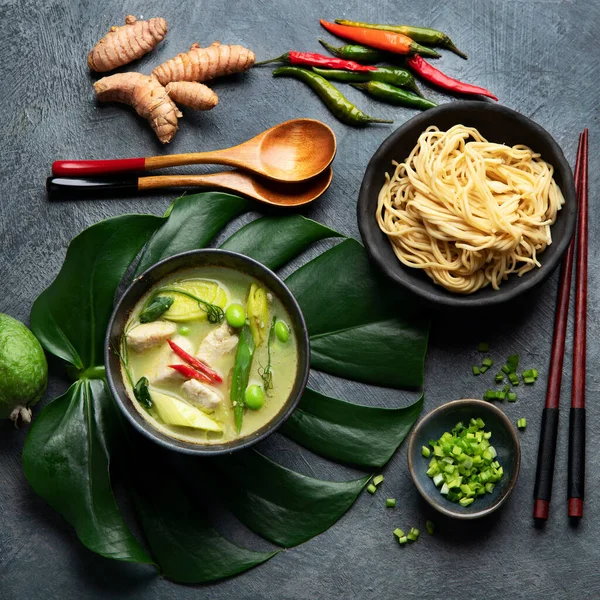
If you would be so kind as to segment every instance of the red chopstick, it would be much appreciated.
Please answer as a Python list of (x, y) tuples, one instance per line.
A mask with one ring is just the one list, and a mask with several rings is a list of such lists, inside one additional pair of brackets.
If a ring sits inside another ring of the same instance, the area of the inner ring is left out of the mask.
[(568, 517), (580, 518), (583, 514), (585, 467), (585, 432), (586, 424), (585, 401), (586, 369), (586, 337), (588, 238), (588, 131), (586, 127), (582, 135), (582, 155), (580, 175), (578, 186), (579, 206), (579, 217), (577, 247), (577, 264), (574, 333), (572, 391), (569, 430), (568, 489)]
[[(569, 245), (561, 266), (554, 330), (545, 407), (542, 416), (534, 494), (534, 508), (533, 515), (535, 519), (547, 520), (549, 511), (552, 489), (559, 417), (559, 407), (565, 345), (572, 274), (572, 269), (575, 247), (575, 234)], [(583, 134), (580, 134), (575, 171), (576, 190), (580, 190), (580, 180), (583, 151)]]

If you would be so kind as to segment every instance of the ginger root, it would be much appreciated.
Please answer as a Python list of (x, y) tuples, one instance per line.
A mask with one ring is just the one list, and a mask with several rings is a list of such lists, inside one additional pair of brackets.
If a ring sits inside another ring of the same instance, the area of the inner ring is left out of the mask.
[(135, 72), (117, 74), (102, 78), (95, 83), (94, 87), (98, 100), (104, 102), (119, 102), (132, 106), (140, 116), (148, 120), (152, 128), (161, 142), (166, 143), (170, 142), (178, 129), (178, 119), (182, 115), (164, 87), (152, 76), (143, 75)]
[(146, 21), (137, 21), (134, 16), (128, 15), (125, 19), (125, 25), (119, 27), (113, 26), (110, 30), (96, 45), (88, 55), (88, 66), (92, 71), (105, 72), (112, 70), (140, 58), (155, 48), (164, 38), (167, 32), (167, 24), (165, 18), (153, 18)]
[(255, 56), (252, 51), (239, 45), (222, 45), (218, 42), (214, 42), (207, 48), (201, 48), (198, 43), (193, 44), (188, 52), (180, 54), (155, 68), (152, 73), (161, 84), (165, 85), (171, 82), (185, 81), (190, 82), (203, 82), (217, 77), (245, 71), (252, 67), (255, 61)]
[(170, 97), (177, 103), (191, 108), (197, 110), (209, 110), (215, 107), (218, 102), (218, 96), (213, 90), (203, 84), (195, 82), (173, 82), (166, 85), (166, 90)]

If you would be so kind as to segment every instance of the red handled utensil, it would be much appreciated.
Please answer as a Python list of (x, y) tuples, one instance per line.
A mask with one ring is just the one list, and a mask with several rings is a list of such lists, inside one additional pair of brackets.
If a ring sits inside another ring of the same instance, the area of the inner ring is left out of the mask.
[[(570, 291), (572, 278), (572, 269), (576, 240), (575, 234), (569, 245), (561, 266), (557, 304), (545, 407), (542, 414), (542, 418), (534, 492), (534, 508), (533, 515), (535, 519), (544, 520), (548, 518), (552, 489), (559, 417), (559, 406), (568, 315)], [(581, 177), (583, 158), (583, 133), (580, 136), (575, 169), (575, 180), (578, 199), (581, 191)]]
[(215, 151), (110, 160), (72, 160), (54, 161), (52, 168), (54, 177), (82, 177), (129, 173), (176, 166), (198, 164), (218, 164), (241, 168), (272, 180), (286, 182), (296, 182), (308, 180), (324, 172), (332, 162), (336, 152), (336, 140), (334, 132), (325, 124), (315, 119), (295, 119), (275, 126), (243, 143), (233, 147)]
[(587, 309), (587, 273), (588, 251), (588, 128), (583, 131), (581, 140), (582, 156), (578, 186), (579, 206), (579, 217), (577, 247), (577, 264), (574, 333), (572, 391), (569, 428), (568, 487), (568, 517), (579, 518), (583, 516), (584, 482), (585, 476), (585, 433), (586, 423), (585, 400), (586, 370), (586, 331)]

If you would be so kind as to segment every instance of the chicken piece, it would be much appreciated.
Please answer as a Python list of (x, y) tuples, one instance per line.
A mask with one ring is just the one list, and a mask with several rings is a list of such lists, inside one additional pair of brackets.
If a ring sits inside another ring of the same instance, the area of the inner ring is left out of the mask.
[[(185, 363), (179, 356), (172, 351), (169, 345), (165, 343), (164, 348), (161, 353), (155, 371), (149, 374), (149, 379), (152, 384), (158, 386), (175, 381), (183, 381), (184, 377), (181, 373), (169, 367), (168, 365)], [(171, 338), (174, 343), (190, 354), (193, 354), (194, 349), (191, 341), (187, 337), (178, 335)]]
[(149, 323), (140, 324), (127, 333), (127, 343), (135, 352), (142, 352), (165, 341), (177, 331), (177, 326), (173, 323), (165, 321), (157, 321)]
[(211, 409), (215, 408), (222, 400), (222, 396), (213, 388), (195, 379), (191, 379), (182, 384), (182, 390), (188, 400), (195, 406), (200, 408)]
[(238, 343), (238, 337), (226, 322), (219, 327), (210, 332), (203, 340), (198, 351), (197, 357), (202, 361), (212, 366), (218, 358), (234, 350)]

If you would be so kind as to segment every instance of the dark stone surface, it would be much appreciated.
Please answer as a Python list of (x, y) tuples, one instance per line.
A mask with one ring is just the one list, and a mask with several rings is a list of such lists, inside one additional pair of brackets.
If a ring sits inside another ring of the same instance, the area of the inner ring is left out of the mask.
[[(600, 449), (598, 436), (599, 346), (598, 218), (594, 200), (600, 183), (597, 167), (599, 44), (597, 34), (600, 6), (597, 0), (461, 0), (437, 2), (330, 0), (326, 3), (281, 1), (121, 2), (2, 0), (0, 6), (3, 28), (0, 45), (2, 127), (0, 225), (0, 310), (27, 322), (33, 299), (50, 283), (60, 268), (68, 242), (83, 228), (106, 217), (127, 212), (163, 212), (175, 194), (118, 200), (48, 203), (43, 182), (56, 158), (103, 158), (210, 149), (242, 141), (283, 120), (303, 116), (319, 118), (332, 125), (339, 139), (333, 187), (307, 214), (350, 235), (357, 235), (355, 203), (363, 171), (371, 155), (391, 129), (388, 125), (354, 130), (335, 121), (306, 87), (293, 80), (272, 80), (268, 68), (214, 84), (221, 101), (212, 113), (186, 114), (176, 139), (167, 149), (160, 148), (149, 128), (124, 106), (96, 106), (85, 58), (96, 39), (126, 14), (167, 17), (170, 32), (164, 45), (133, 67), (146, 71), (195, 42), (242, 42), (263, 59), (291, 49), (318, 50), (319, 18), (351, 18), (432, 25), (446, 31), (471, 58), (466, 62), (446, 51), (439, 64), (446, 72), (494, 90), (502, 102), (541, 123), (558, 141), (572, 162), (580, 129), (590, 127), (591, 182), (588, 380), (588, 471), (585, 516), (579, 527), (570, 527), (565, 513), (567, 413), (561, 419), (551, 520), (544, 529), (535, 529), (530, 518), (538, 434), (551, 339), (557, 275), (521, 303), (482, 315), (436, 314), (426, 369), (426, 410), (450, 399), (481, 395), (488, 382), (470, 376), (476, 342), (485, 337), (499, 361), (512, 352), (520, 352), (524, 366), (540, 369), (540, 384), (520, 391), (518, 403), (504, 406), (509, 418), (528, 417), (528, 429), (522, 433), (523, 467), (514, 495), (496, 515), (474, 523), (451, 523), (429, 512), (409, 480), (404, 448), (387, 465), (385, 487), (375, 496), (365, 495), (330, 531), (242, 576), (201, 588), (177, 586), (158, 578), (150, 568), (114, 563), (86, 551), (63, 520), (28, 488), (20, 463), (25, 432), (0, 423), (0, 596), (3, 600), (107, 598), (275, 598), (279, 600), (313, 598), (600, 598), (598, 477)], [(349, 476), (343, 469), (314, 458), (274, 436), (264, 451), (304, 472), (339, 479)], [(378, 404), (406, 402), (400, 393), (354, 385), (316, 375), (313, 384), (334, 395)], [(423, 526), (427, 517), (437, 521), (437, 533), (408, 548), (398, 548), (391, 534), (394, 527)], [(414, 112), (379, 104), (348, 88), (348, 95), (370, 114), (405, 121)], [(221, 527), (237, 541), (263, 549), (266, 544), (224, 522)], [(56, 396), (66, 386), (55, 363), (47, 399)], [(570, 352), (566, 360), (563, 407), (569, 403)], [(387, 496), (399, 499), (395, 511), (382, 507)], [(441, 102), (453, 100), (427, 88), (428, 95)]]

